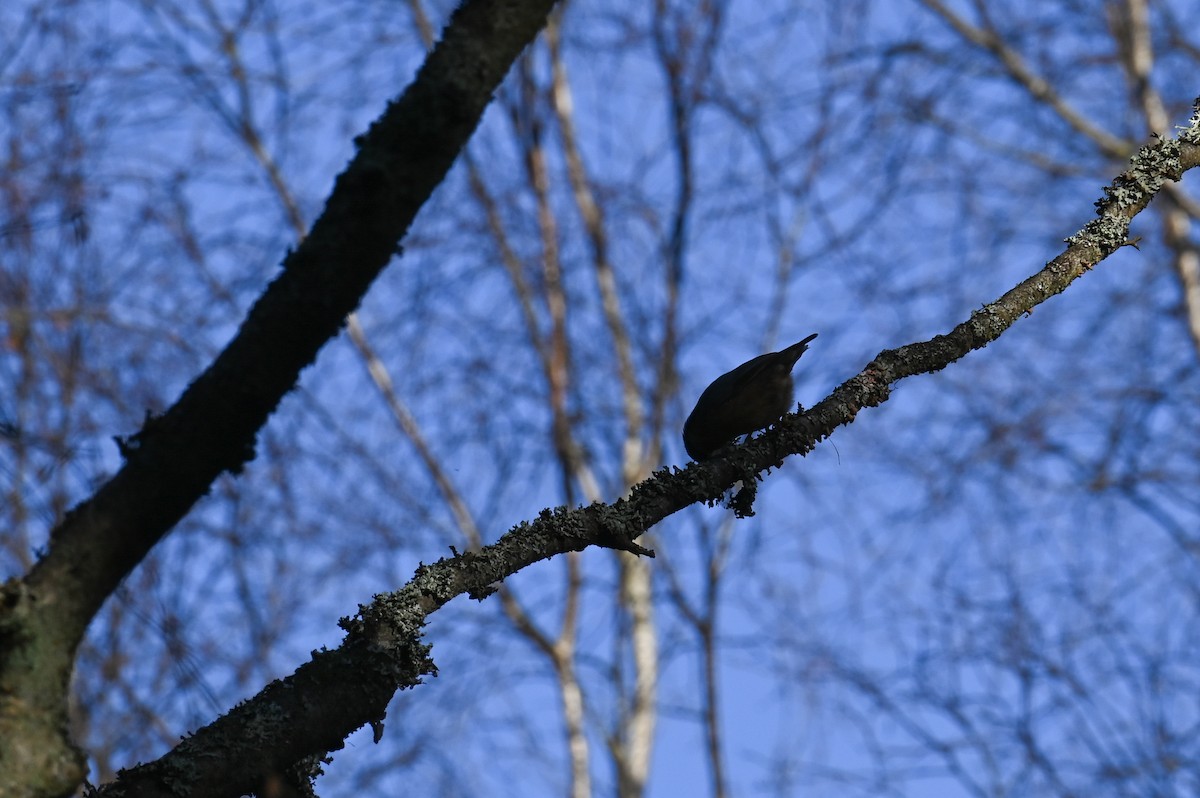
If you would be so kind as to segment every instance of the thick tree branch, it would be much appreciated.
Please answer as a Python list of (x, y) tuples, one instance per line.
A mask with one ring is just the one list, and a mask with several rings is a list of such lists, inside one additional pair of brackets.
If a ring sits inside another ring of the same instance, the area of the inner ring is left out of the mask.
[(313, 660), (182, 743), (159, 761), (124, 772), (101, 795), (171, 796), (178, 788), (205, 795), (237, 794), (253, 783), (253, 776), (339, 747), (344, 736), (362, 724), (379, 724), (395, 689), (417, 685), (423, 676), (437, 672), (419, 635), (429, 615), (459, 594), (481, 599), (493, 592), (496, 583), (540, 559), (593, 546), (638, 550), (635, 539), (650, 527), (686, 506), (699, 502), (714, 503), (740, 479), (749, 486), (791, 454), (806, 454), (838, 427), (852, 422), (862, 408), (882, 404), (897, 381), (918, 374), (935, 372), (996, 339), (1021, 316), (1053, 296), (1125, 243), (1129, 223), (1165, 184), (1200, 164), (1200, 105), (1179, 139), (1159, 140), (1141, 149), (1096, 204), (1098, 217), (1068, 239), (1068, 248), (1043, 268), (942, 336), (883, 352), (806, 414), (789, 414), (776, 427), (708, 462), (659, 471), (614, 503), (543, 511), (536, 520), (517, 525), (493, 545), (420, 567), (411, 582), (399, 591), (378, 596), (354, 618), (343, 620), (347, 640), (336, 650), (315, 653)]
[[(69, 748), (64, 734), (67, 684), (74, 652), (88, 625), (114, 588), (209, 488), (222, 471), (238, 472), (254, 455), (256, 433), (326, 342), (333, 338), (379, 272), (388, 263), (419, 209), (444, 177), (515, 58), (543, 25), (554, 0), (524, 0), (510, 3), (470, 0), (456, 11), (442, 38), (406, 92), (356, 142), (358, 153), (338, 179), (324, 211), (303, 243), (284, 260), (283, 270), (254, 305), (232, 342), (164, 415), (149, 418), (137, 435), (119, 441), (125, 465), (91, 497), (71, 511), (51, 533), (49, 549), (23, 581), (5, 584), (0, 599), (0, 770), (8, 783), (29, 784), (36, 772), (58, 774), (42, 789), (48, 794), (70, 791), (83, 775), (82, 760)], [(22, 724), (31, 717), (43, 717), (38, 735)]]

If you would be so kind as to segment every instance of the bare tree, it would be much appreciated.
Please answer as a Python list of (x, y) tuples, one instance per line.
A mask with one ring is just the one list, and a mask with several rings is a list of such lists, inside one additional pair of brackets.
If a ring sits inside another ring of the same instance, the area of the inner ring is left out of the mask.
[[(69, 793), (85, 773), (65, 721), (103, 792), (303, 792), (322, 766), (333, 788), (391, 795), (399, 781), (437, 794), (650, 794), (679, 779), (727, 796), (769, 779), (781, 795), (803, 784), (898, 795), (925, 778), (962, 793), (1185, 791), (1197, 776), (1184, 711), (1163, 708), (1187, 694), (1194, 613), (1195, 357), (1190, 194), (1174, 181), (1196, 162), (1195, 125), (1172, 137), (1195, 88), (1177, 77), (1196, 52), (1173, 4), (1107, 3), (1104, 15), (1069, 3), (1005, 9), (933, 2), (775, 8), (660, 2), (652, 8), (460, 9), (407, 92), (349, 146), (419, 60), (445, 10), (245, 3), (91, 5), (25, 3), (6, 11), (0, 63), (8, 130), (2, 232), (5, 521), (3, 769), (13, 790)], [(883, 353), (809, 412), (712, 463), (675, 473), (655, 469), (682, 456), (676, 433), (688, 402), (723, 368), (818, 328), (827, 347), (805, 367), (830, 385), (888, 343), (918, 342)], [(908, 383), (874, 420), (838, 431), (837, 452), (813, 444), (888, 397), (896, 381), (954, 364), (935, 378)], [(980, 355), (958, 362), (1112, 254), (1105, 266)], [(686, 511), (654, 529), (650, 562), (637, 535), (691, 503), (724, 501), (734, 512)], [(1093, 222), (1041, 270), (1086, 215), (1097, 186), (1115, 176)], [(331, 652), (330, 622), (376, 591)], [(363, 723), (379, 745), (328, 760)], [(1126, 226), (1157, 192), (1153, 219), (1130, 249)], [(434, 642), (442, 678), (436, 688), (396, 693), (435, 672), (424, 641)], [(790, 453), (812, 454), (814, 467), (777, 469)], [(285, 249), (284, 270), (256, 301)], [(326, 201), (327, 179), (353, 158)], [(486, 602), (446, 605), (463, 591)]]

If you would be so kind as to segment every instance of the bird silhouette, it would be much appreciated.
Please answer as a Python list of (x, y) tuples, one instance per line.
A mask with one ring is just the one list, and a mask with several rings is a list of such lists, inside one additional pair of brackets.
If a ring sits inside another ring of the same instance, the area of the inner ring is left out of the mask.
[(683, 440), (688, 454), (695, 460), (706, 459), (735, 438), (762, 429), (779, 420), (792, 407), (794, 387), (791, 372), (811, 341), (817, 337), (816, 333), (778, 352), (763, 354), (744, 363), (714, 380), (702, 393), (684, 425)]

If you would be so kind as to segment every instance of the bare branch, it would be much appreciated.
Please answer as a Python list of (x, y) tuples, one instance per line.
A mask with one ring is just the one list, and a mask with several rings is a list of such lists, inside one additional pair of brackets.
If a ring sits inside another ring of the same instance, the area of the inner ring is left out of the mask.
[[(543, 511), (536, 520), (519, 524), (492, 545), (420, 568), (412, 581), (398, 592), (378, 596), (354, 618), (342, 621), (348, 637), (338, 650), (316, 653), (310, 663), (188, 739), (160, 761), (128, 771), (101, 795), (172, 795), (169, 785), (213, 795), (248, 788), (265, 765), (287, 765), (337, 747), (345, 734), (365, 723), (379, 723), (395, 689), (414, 686), (435, 669), (419, 636), (430, 614), (461, 593), (480, 599), (495, 591), (493, 585), (536, 561), (593, 546), (638, 551), (635, 539), (656, 523), (693, 502), (715, 502), (740, 479), (749, 485), (793, 454), (806, 454), (838, 427), (853, 422), (859, 410), (886, 402), (892, 385), (908, 376), (935, 372), (996, 339), (1019, 318), (1062, 290), (1124, 244), (1129, 222), (1168, 180), (1178, 180), (1184, 171), (1200, 165), (1200, 111), (1199, 107), (1179, 139), (1163, 139), (1142, 148), (1097, 202), (1098, 218), (1069, 239), (1068, 248), (1041, 270), (943, 335), (880, 353), (867, 367), (806, 413), (787, 415), (776, 428), (703, 464), (660, 470), (613, 504)], [(220, 773), (197, 771), (195, 761), (220, 761)]]
[[(553, 0), (529, 0), (521, 5), (469, 2), (460, 7), (412, 85), (357, 141), (358, 154), (341, 176), (310, 236), (285, 259), (283, 272), (264, 292), (227, 348), (163, 416), (149, 417), (140, 432), (120, 442), (126, 465), (93, 496), (72, 510), (51, 534), (50, 549), (22, 582), (5, 585), (0, 630), (5, 701), (46, 707), (44, 726), (33, 749), (13, 743), (30, 735), (9, 725), (17, 715), (0, 710), (0, 769), (13, 776), (30, 768), (59, 774), (64, 791), (81, 780), (83, 763), (63, 737), (67, 682), (75, 649), (91, 619), (113, 590), (225, 470), (236, 474), (254, 455), (255, 436), (303, 370), (336, 333), (369, 286), (396, 252), (397, 244), (434, 188), (441, 182), (514, 59), (542, 27)], [(47, 757), (63, 764), (46, 768)]]

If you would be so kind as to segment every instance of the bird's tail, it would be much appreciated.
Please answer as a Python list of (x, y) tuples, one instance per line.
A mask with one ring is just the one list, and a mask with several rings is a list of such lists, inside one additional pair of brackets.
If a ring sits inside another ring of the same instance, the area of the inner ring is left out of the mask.
[(815, 333), (779, 352), (782, 356), (786, 357), (788, 362), (793, 366), (807, 349), (809, 343), (819, 335)]

